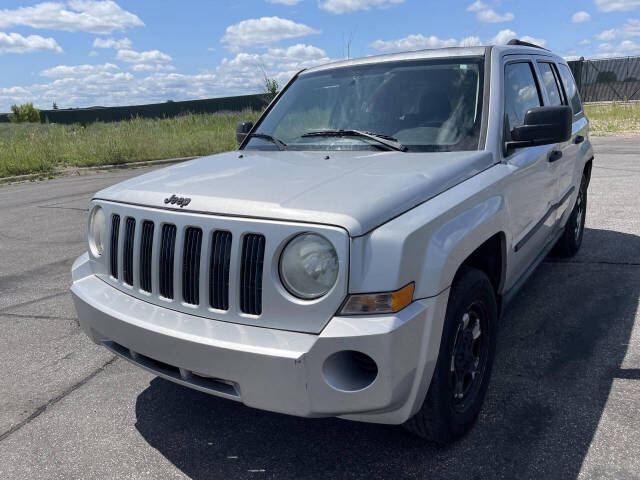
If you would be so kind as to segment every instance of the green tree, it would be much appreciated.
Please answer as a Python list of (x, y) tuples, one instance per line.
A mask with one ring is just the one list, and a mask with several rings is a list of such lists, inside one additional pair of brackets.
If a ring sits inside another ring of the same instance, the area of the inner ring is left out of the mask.
[(264, 84), (265, 92), (269, 101), (272, 101), (277, 95), (279, 91), (280, 87), (278, 81), (274, 78), (270, 78), (265, 72), (264, 77)]
[(40, 114), (39, 110), (34, 107), (32, 103), (27, 103), (19, 106), (15, 104), (11, 106), (12, 113), (8, 115), (9, 120), (14, 123), (40, 123)]
[(52, 109), (54, 110), (58, 110), (59, 108), (56, 102), (55, 103), (55, 99), (53, 102)]

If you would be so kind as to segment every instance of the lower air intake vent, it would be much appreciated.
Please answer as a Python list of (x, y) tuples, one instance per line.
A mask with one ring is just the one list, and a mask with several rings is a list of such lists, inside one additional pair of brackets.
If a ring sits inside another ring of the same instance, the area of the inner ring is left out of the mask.
[(265, 242), (265, 236), (257, 234), (247, 234), (243, 240), (241, 267), (240, 303), (242, 312), (254, 315), (260, 315), (262, 312), (262, 278), (264, 258)]

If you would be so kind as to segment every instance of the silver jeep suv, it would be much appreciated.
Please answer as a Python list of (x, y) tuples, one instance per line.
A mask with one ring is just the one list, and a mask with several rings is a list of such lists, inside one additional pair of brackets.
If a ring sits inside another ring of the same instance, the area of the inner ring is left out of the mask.
[(421, 51), (348, 60), (300, 71), (255, 123), (238, 124), (239, 149), (154, 171), (98, 192), (90, 203), (88, 251), (73, 264), (73, 296), (82, 328), (95, 341), (133, 363), (171, 381), (257, 408), (306, 417), (337, 416), (353, 420), (404, 425), (416, 434), (441, 442), (453, 441), (473, 425), (489, 385), (499, 314), (551, 248), (564, 257), (574, 255), (581, 245), (593, 153), (578, 91), (565, 60), (544, 49), (513, 40), (510, 45)]

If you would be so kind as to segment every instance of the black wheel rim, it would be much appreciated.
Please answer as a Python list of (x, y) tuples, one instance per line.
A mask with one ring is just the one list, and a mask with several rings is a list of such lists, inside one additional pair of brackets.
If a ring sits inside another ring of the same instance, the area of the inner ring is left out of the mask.
[(463, 412), (473, 404), (481, 388), (485, 374), (489, 349), (488, 318), (486, 309), (481, 302), (473, 302), (464, 312), (461, 316), (454, 336), (452, 352), (450, 362), (450, 384), (453, 409), (458, 412)]

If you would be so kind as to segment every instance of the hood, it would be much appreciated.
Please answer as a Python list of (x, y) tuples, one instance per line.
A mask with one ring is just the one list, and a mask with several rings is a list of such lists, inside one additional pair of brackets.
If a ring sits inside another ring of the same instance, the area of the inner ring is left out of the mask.
[[(361, 235), (487, 168), (493, 164), (492, 154), (486, 151), (421, 153), (384, 152), (250, 151), (244, 150), (204, 157), (151, 172), (102, 190), (94, 198), (184, 211), (316, 223), (344, 227), (352, 237)], [(164, 200), (174, 195), (192, 199), (187, 205), (165, 204)]]

